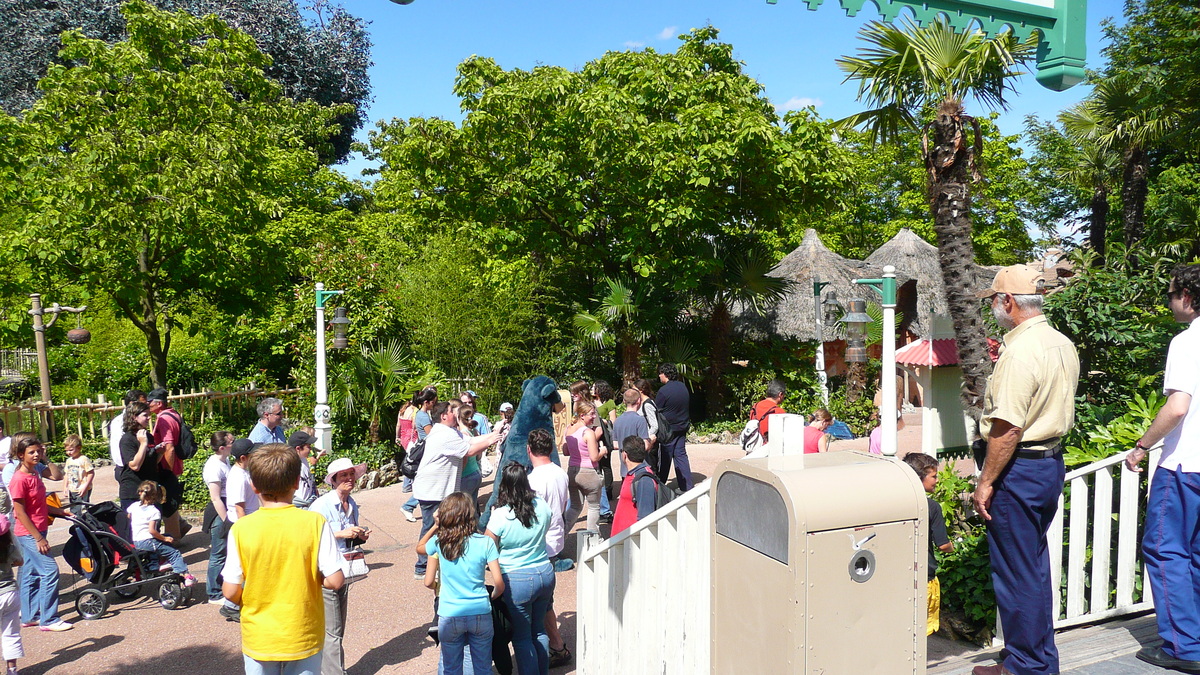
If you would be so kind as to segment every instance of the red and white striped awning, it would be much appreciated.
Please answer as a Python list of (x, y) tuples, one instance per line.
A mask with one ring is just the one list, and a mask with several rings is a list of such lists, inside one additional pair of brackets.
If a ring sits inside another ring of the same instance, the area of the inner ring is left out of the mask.
[[(957, 351), (954, 339), (930, 339), (923, 339), (909, 344), (896, 351), (896, 360), (898, 364), (929, 367), (958, 365)], [(989, 355), (994, 362), (998, 356), (999, 343), (992, 338), (988, 338)]]

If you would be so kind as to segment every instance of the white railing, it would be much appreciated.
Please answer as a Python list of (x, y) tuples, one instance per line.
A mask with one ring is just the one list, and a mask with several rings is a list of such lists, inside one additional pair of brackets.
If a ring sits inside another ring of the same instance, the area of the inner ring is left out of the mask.
[[(1140, 536), (1144, 523), (1138, 514), (1147, 497), (1141, 488), (1141, 473), (1129, 470), (1124, 463), (1127, 451), (1069, 472), (1065, 478), (1070, 490), (1070, 508), (1064, 513), (1064, 497), (1060, 496), (1058, 512), (1049, 530), (1048, 539), (1052, 579), (1065, 580), (1066, 600), (1064, 609), (1058, 587), (1054, 595), (1055, 628), (1064, 628), (1153, 608), (1149, 585), (1146, 581), (1139, 548)], [(1151, 449), (1145, 472), (1152, 477), (1162, 450), (1161, 445)], [(1113, 540), (1114, 491), (1117, 495), (1116, 546)], [(1064, 537), (1067, 547), (1065, 569), (1062, 561)], [(1092, 552), (1091, 559), (1086, 558), (1089, 544)]]
[(708, 672), (710, 652), (711, 560), (710, 480), (706, 480), (620, 534), (601, 543), (596, 532), (580, 533), (580, 562), (577, 579), (577, 666), (580, 673), (696, 674)]

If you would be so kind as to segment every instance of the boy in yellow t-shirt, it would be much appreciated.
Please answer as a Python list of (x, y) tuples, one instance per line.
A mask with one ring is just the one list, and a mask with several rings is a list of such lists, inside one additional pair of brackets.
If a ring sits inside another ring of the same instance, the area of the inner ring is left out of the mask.
[(322, 515), (293, 507), (292, 501), (300, 476), (300, 456), (288, 445), (270, 443), (251, 453), (248, 467), (252, 483), (262, 502), (258, 510), (238, 520), (232, 527), (228, 543), (222, 591), (225, 598), (240, 606), (245, 674), (318, 675), (321, 671), (321, 652), (324, 640), (324, 604), (321, 587), (337, 591), (343, 584), (342, 559), (331, 530)]

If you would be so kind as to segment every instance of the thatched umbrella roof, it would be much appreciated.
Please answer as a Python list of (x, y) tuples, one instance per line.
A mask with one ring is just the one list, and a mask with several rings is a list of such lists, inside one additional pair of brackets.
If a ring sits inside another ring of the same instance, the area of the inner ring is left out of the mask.
[[(849, 298), (860, 297), (878, 303), (878, 296), (869, 288), (853, 283), (856, 278), (879, 278), (882, 274), (882, 267), (840, 256), (826, 247), (815, 230), (807, 229), (800, 245), (780, 261), (769, 274), (790, 280), (792, 285), (786, 296), (777, 304), (767, 307), (762, 316), (743, 308), (736, 312), (735, 326), (749, 337), (759, 339), (778, 337), (808, 340), (816, 340), (815, 315), (815, 301), (813, 293), (814, 276), (827, 283), (822, 296), (835, 292), (838, 301), (844, 304)], [(828, 330), (824, 336), (827, 341), (833, 337)], [(908, 278), (897, 270), (898, 277)]]
[[(866, 258), (866, 262), (878, 268), (890, 265), (895, 266), (898, 277), (907, 277), (916, 287), (901, 288), (898, 306), (905, 315), (904, 327), (921, 337), (930, 337), (929, 317), (933, 314), (948, 316), (948, 308), (942, 278), (937, 248), (904, 227), (894, 237)], [(974, 291), (989, 288), (999, 268), (975, 265)]]

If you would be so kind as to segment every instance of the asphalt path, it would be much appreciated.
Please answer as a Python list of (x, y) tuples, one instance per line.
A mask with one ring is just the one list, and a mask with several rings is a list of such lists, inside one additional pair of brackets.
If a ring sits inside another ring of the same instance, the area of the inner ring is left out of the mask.
[[(86, 586), (61, 557), (62, 546), (68, 537), (67, 523), (60, 519), (51, 526), (49, 538), (60, 566), (60, 615), (76, 627), (63, 633), (50, 633), (31, 628), (21, 630), (26, 656), (17, 662), (22, 675), (61, 674), (145, 674), (242, 673), (239, 624), (222, 619), (216, 606), (206, 604), (203, 586), (208, 562), (208, 537), (195, 529), (179, 542), (190, 571), (200, 582), (193, 590), (194, 602), (177, 610), (167, 610), (145, 594), (127, 602), (110, 595), (113, 601), (107, 613), (94, 621), (82, 620), (75, 610), (76, 591)], [(369, 578), (354, 584), (350, 592), (348, 625), (344, 642), (348, 672), (354, 675), (379, 673), (436, 674), (438, 651), (426, 632), (433, 619), (431, 592), (412, 576), (420, 522), (408, 523), (398, 509), (408, 496), (396, 485), (354, 494), (363, 523), (373, 530), (368, 546)], [(556, 574), (555, 604), (566, 644), (575, 652), (575, 571)], [(693, 445), (688, 447), (696, 481), (709, 477), (719, 461), (743, 455), (739, 447), (727, 445)], [(98, 469), (93, 501), (115, 499), (118, 490), (110, 467)], [(574, 672), (574, 661), (551, 672), (558, 674)], [(48, 490), (61, 489), (59, 482), (47, 481)], [(481, 492), (481, 499), (491, 492), (490, 481)], [(582, 518), (574, 529), (583, 529)]]

